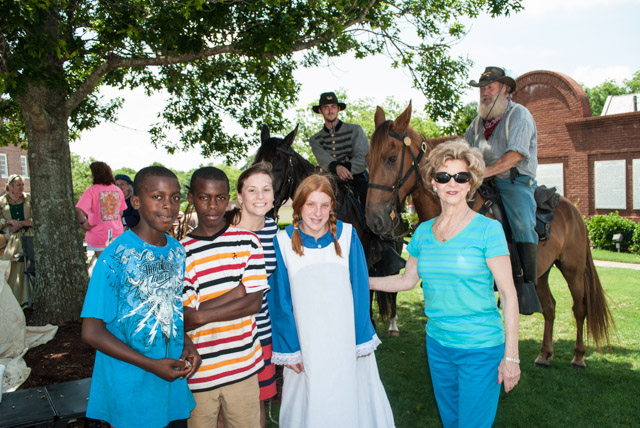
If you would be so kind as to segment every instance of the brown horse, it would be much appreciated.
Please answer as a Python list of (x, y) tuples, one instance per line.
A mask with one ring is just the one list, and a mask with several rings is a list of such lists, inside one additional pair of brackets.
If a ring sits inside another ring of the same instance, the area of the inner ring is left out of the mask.
[[(540, 242), (538, 249), (538, 281), (537, 294), (543, 309), (545, 323), (542, 347), (534, 364), (547, 367), (553, 355), (552, 333), (555, 316), (555, 301), (550, 290), (548, 280), (550, 269), (554, 265), (559, 269), (567, 282), (573, 299), (573, 311), (576, 321), (577, 334), (572, 365), (577, 368), (586, 368), (584, 359), (585, 349), (583, 338), (583, 329), (585, 316), (587, 320), (587, 330), (599, 350), (604, 339), (609, 347), (609, 331), (613, 324), (603, 289), (593, 263), (586, 228), (580, 212), (568, 199), (561, 197), (551, 225), (551, 237), (546, 241)], [(428, 183), (423, 183), (420, 173), (431, 148), (426, 145), (422, 137), (410, 127), (411, 107), (411, 103), (395, 121), (385, 120), (385, 112), (378, 106), (375, 116), (376, 129), (372, 137), (369, 155), (370, 185), (367, 197), (366, 217), (368, 226), (376, 233), (382, 236), (390, 236), (399, 220), (399, 213), (407, 195), (411, 194), (420, 221), (428, 220), (440, 214), (441, 206), (435, 195), (427, 189)], [(476, 212), (483, 201), (476, 201)]]

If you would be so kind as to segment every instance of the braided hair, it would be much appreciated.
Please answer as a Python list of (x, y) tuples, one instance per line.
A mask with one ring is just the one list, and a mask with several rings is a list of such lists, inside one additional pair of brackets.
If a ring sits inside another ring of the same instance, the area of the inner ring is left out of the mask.
[(332, 183), (328, 176), (320, 174), (312, 174), (302, 181), (296, 190), (292, 206), (293, 209), (292, 222), (294, 229), (292, 236), (292, 247), (295, 253), (301, 256), (304, 255), (304, 247), (299, 229), (301, 218), (301, 211), (309, 196), (312, 192), (317, 191), (324, 193), (330, 197), (331, 201), (331, 210), (328, 221), (329, 230), (333, 237), (336, 254), (342, 258), (341, 248), (337, 238), (337, 219), (334, 212), (336, 205), (336, 201), (335, 194)]

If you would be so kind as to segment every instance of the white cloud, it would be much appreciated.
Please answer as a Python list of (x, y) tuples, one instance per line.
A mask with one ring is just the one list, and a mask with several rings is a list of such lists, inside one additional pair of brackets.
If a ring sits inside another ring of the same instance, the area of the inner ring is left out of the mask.
[(523, 3), (526, 13), (532, 16), (538, 16), (550, 13), (556, 11), (575, 11), (592, 9), (598, 7), (612, 7), (623, 4), (636, 4), (637, 0), (524, 0)]

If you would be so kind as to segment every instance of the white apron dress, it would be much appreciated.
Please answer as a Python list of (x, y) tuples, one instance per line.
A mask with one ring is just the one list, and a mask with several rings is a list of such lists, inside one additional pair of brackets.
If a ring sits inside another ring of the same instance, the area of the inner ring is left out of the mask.
[[(298, 374), (285, 366), (280, 421), (280, 428), (320, 427), (343, 428), (386, 428), (394, 426), (392, 412), (378, 372), (374, 351), (380, 342), (374, 332), (366, 342), (356, 346), (356, 322), (354, 312), (354, 291), (349, 263), (361, 258), (349, 256), (351, 251), (363, 251), (358, 240), (356, 249), (352, 249), (352, 227), (344, 223), (338, 236), (343, 257), (336, 256), (334, 244), (323, 245), (320, 237), (315, 248), (306, 247), (311, 237), (303, 235), (305, 242), (304, 256), (299, 256), (292, 251), (290, 238), (285, 230), (277, 235), (277, 245), (280, 251), (277, 269), (285, 269), (289, 284), (277, 284), (288, 286), (290, 291), (290, 302), (280, 302), (279, 309), (288, 308), (292, 312), (299, 343), (299, 352), (289, 353), (279, 353), (274, 362), (282, 364), (292, 364), (303, 361), (304, 371)], [(368, 302), (368, 276), (365, 285), (360, 281), (360, 292), (366, 292)], [(363, 267), (352, 266), (351, 270), (366, 269), (366, 261)], [(368, 309), (367, 305), (366, 311), (368, 324)]]

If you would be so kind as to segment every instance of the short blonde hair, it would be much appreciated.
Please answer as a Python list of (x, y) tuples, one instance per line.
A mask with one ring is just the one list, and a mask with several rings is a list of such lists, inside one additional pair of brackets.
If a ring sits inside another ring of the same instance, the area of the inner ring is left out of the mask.
[(443, 165), (450, 160), (462, 160), (466, 162), (471, 176), (469, 196), (470, 199), (481, 184), (484, 176), (485, 163), (482, 154), (479, 149), (470, 147), (464, 139), (459, 138), (457, 139), (444, 142), (436, 146), (430, 153), (428, 157), (427, 162), (421, 169), (422, 177), (426, 186), (430, 186), (432, 180), (435, 176), (437, 170)]

